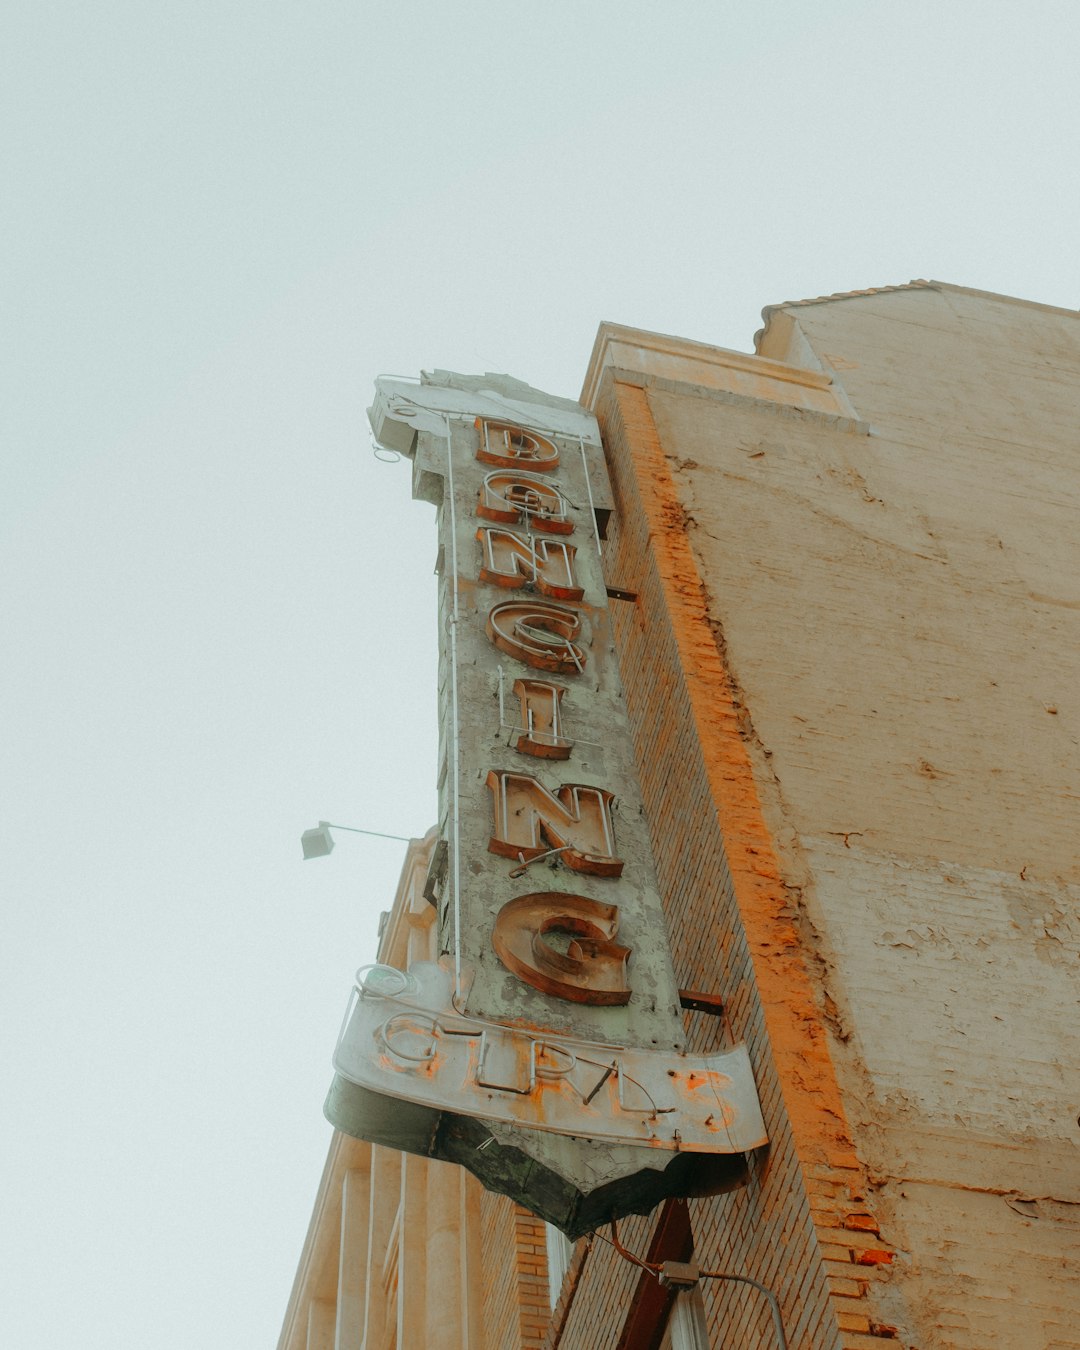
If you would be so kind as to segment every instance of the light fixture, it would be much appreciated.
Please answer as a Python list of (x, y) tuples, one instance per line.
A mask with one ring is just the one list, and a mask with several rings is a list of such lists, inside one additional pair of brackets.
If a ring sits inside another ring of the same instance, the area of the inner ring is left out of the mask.
[(329, 855), (334, 846), (334, 842), (330, 830), (344, 830), (370, 836), (406, 842), (411, 842), (411, 838), (334, 824), (326, 821), (319, 821), (317, 826), (303, 832), (301, 839), (303, 859), (306, 860)]

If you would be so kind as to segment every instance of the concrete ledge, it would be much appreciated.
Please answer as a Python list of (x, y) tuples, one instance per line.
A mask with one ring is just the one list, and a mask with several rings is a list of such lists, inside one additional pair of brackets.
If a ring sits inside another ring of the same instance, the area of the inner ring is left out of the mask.
[(831, 376), (825, 372), (797, 367), (780, 361), (605, 322), (599, 328), (582, 391), (582, 404), (594, 408), (605, 372), (611, 367), (637, 372), (639, 376), (657, 378), (829, 414), (844, 414), (850, 411), (837, 396)]

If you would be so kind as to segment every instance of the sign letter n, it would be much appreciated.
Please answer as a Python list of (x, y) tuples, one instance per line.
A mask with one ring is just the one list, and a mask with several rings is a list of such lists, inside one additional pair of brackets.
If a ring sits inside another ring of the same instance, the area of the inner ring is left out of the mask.
[(489, 851), (526, 862), (554, 850), (571, 869), (600, 876), (619, 877), (624, 862), (615, 856), (611, 809), (613, 794), (603, 789), (575, 784), (562, 785), (555, 796), (533, 777), (505, 770), (490, 770), (486, 781), (493, 794), (494, 824)]

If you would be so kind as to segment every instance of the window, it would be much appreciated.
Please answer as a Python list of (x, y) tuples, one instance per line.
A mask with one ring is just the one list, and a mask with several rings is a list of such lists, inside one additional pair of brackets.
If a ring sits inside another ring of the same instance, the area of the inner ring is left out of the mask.
[(545, 1224), (545, 1229), (549, 1291), (549, 1297), (552, 1310), (556, 1306), (573, 1249), (572, 1243), (561, 1231), (549, 1224)]
[(711, 1350), (705, 1318), (703, 1302), (699, 1286), (680, 1292), (674, 1301), (669, 1319), (665, 1341), (670, 1344), (670, 1350)]

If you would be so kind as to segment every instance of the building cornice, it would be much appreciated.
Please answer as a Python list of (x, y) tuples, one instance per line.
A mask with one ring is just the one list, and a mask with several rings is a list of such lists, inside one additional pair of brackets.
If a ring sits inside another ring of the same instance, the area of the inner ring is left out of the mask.
[[(651, 332), (644, 328), (627, 328), (624, 324), (602, 323), (599, 327), (582, 389), (582, 401), (586, 408), (594, 408), (605, 371), (611, 367), (686, 381), (710, 389), (728, 389), (734, 393), (751, 393), (751, 386), (764, 381), (828, 393), (833, 380), (825, 371), (802, 369), (784, 362), (746, 352)], [(789, 393), (781, 402), (802, 402)]]
[(582, 404), (591, 409), (596, 407), (605, 375), (613, 371), (634, 371), (640, 382), (668, 381), (823, 413), (850, 415), (850, 410), (828, 372), (800, 367), (770, 358), (606, 322), (599, 326), (581, 396)]

